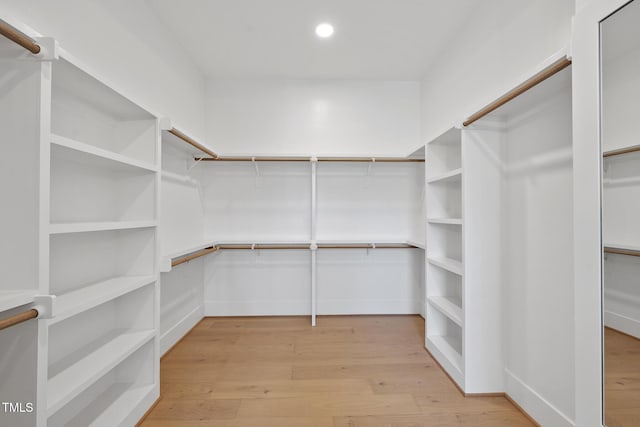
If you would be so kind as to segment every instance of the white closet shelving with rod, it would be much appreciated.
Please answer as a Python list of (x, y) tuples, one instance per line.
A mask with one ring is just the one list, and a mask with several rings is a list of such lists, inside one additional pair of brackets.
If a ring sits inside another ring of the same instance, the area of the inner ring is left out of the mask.
[[(316, 287), (317, 281), (328, 283), (322, 276), (335, 274), (321, 270), (322, 260), (328, 256), (330, 269), (337, 256), (341, 264), (351, 258), (362, 267), (367, 259), (378, 266), (384, 260), (399, 259), (398, 268), (410, 270), (400, 281), (413, 283), (416, 289), (406, 296), (411, 312), (421, 312), (416, 308), (423, 297), (423, 258), (415, 252), (402, 254), (395, 249), (424, 248), (424, 148), (407, 157), (274, 156), (218, 155), (190, 138), (181, 140), (167, 133), (164, 148), (175, 152), (171, 157), (163, 152), (163, 173), (166, 179), (198, 187), (200, 194), (191, 198), (200, 200), (205, 215), (184, 213), (180, 222), (190, 217), (196, 220), (179, 226), (187, 228), (188, 239), (169, 238), (175, 243), (163, 251), (162, 270), (168, 278), (179, 270), (171, 268), (213, 253), (217, 255), (205, 259), (205, 276), (210, 283), (205, 285), (205, 313), (212, 315), (269, 314), (310, 314), (314, 323), (318, 303), (323, 304), (316, 293), (324, 290), (323, 285)], [(342, 208), (349, 218), (341, 225), (349, 230), (330, 231), (335, 223), (335, 197), (353, 199), (346, 192), (357, 198), (349, 201), (356, 209)], [(379, 221), (368, 224), (362, 223), (362, 210), (371, 209), (372, 200), (392, 201), (374, 208), (380, 215), (371, 215)], [(226, 298), (235, 293), (254, 296), (255, 300), (234, 302)], [(269, 308), (269, 297), (281, 297), (285, 294), (289, 301), (276, 302)], [(208, 155), (189, 159), (194, 148)], [(247, 290), (255, 283), (262, 283), (259, 291)], [(263, 292), (277, 282), (279, 289)], [(269, 276), (286, 278), (276, 282)], [(192, 278), (196, 276), (199, 267), (194, 267)], [(361, 278), (356, 282), (364, 284), (369, 280)], [(353, 249), (347, 256), (342, 249)], [(205, 230), (198, 238), (198, 228)], [(380, 196), (380, 190), (390, 197)], [(214, 307), (224, 307), (224, 313)]]
[[(22, 235), (18, 247), (30, 250), (28, 255), (12, 248), (23, 259), (10, 268), (20, 269), (21, 279), (10, 282), (23, 284), (25, 293), (56, 296), (52, 314), (39, 317), (37, 328), (32, 323), (14, 327), (37, 336), (36, 363), (25, 377), (26, 389), (37, 390), (37, 395), (24, 402), (34, 402), (34, 418), (26, 425), (47, 426), (80, 425), (133, 425), (159, 396), (158, 315), (158, 261), (157, 236), (159, 173), (159, 132), (157, 118), (97, 78), (68, 53), (58, 48), (52, 39), (43, 39), (45, 59), (25, 57), (2, 61), (2, 67), (7, 67), (7, 95), (3, 95), (3, 128), (10, 131), (15, 139), (11, 155), (1, 157), (14, 160), (1, 169), (6, 174), (19, 165), (23, 179), (15, 207), (21, 211), (12, 231)], [(19, 362), (24, 365), (33, 359), (30, 352)], [(23, 304), (28, 300), (14, 298), (12, 304)], [(16, 183), (7, 176), (3, 181)]]
[[(534, 165), (547, 159), (529, 161), (526, 152), (516, 159), (516, 148), (523, 144), (510, 141), (520, 132), (524, 141), (528, 136), (523, 129), (530, 120), (536, 126), (537, 103), (542, 104), (549, 91), (544, 86), (514, 100), (518, 95), (566, 66), (566, 60), (560, 60), (467, 120), (464, 127), (451, 129), (427, 144), (427, 256), (427, 303), (426, 346), (465, 394), (502, 393), (505, 389), (502, 356), (503, 317), (504, 283), (520, 271), (509, 269), (509, 259), (514, 259), (514, 264), (522, 265), (516, 250), (505, 252), (503, 245), (514, 243), (505, 237), (517, 232), (509, 230), (517, 222), (513, 216), (520, 206), (513, 190), (528, 173), (539, 174)], [(565, 83), (554, 80), (551, 91)], [(497, 112), (475, 123), (480, 118), (499, 108)], [(500, 107), (510, 101), (509, 106)]]
[[(204, 216), (202, 194), (202, 185), (193, 172), (200, 165), (193, 159), (204, 155), (211, 157), (218, 156), (210, 148), (196, 140), (183, 131), (175, 128), (169, 119), (161, 119), (162, 161), (161, 210), (160, 243), (162, 258), (161, 264), (160, 303), (160, 351), (163, 355), (183, 336), (203, 318), (203, 305), (204, 261), (193, 256), (194, 252), (199, 252), (211, 245), (204, 240)], [(179, 268), (172, 269), (172, 259), (185, 254), (191, 254), (189, 263), (183, 262)]]
[(543, 62), (510, 91), (465, 121), (460, 129), (453, 129), (427, 144), (427, 240), (427, 347), (466, 395), (506, 394), (543, 425), (568, 425), (573, 403), (573, 340), (566, 338), (573, 336), (573, 278), (571, 84), (570, 61), (563, 50)]
[(44, 76), (49, 75), (56, 52), (54, 40), (46, 38), (33, 39), (0, 19), (0, 65), (0, 126), (3, 140), (0, 158), (0, 187), (3, 199), (1, 208), (2, 216), (0, 247), (0, 278), (0, 364), (2, 371), (0, 378), (0, 401), (5, 402), (0, 413), (0, 424), (19, 427), (36, 426), (38, 412), (46, 395), (40, 388), (46, 369), (39, 362), (39, 344), (43, 338), (41, 323), (32, 319), (50, 317), (54, 298), (48, 295), (47, 279), (41, 269), (48, 264), (48, 189), (42, 185), (48, 182), (48, 145), (47, 141), (49, 90)]

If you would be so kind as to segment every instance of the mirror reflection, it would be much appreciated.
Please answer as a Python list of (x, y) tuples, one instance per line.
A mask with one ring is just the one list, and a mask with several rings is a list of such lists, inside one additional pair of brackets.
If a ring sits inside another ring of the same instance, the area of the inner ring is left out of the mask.
[(640, 426), (640, 127), (638, 123), (640, 116), (640, 0), (633, 0), (601, 23), (601, 45), (602, 137), (603, 165), (602, 228), (604, 247), (604, 277), (603, 284), (604, 306), (604, 405), (605, 423), (608, 427), (629, 426)]

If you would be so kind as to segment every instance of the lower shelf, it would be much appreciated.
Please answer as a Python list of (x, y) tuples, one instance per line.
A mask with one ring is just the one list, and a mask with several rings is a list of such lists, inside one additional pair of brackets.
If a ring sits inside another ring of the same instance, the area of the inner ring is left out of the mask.
[(446, 336), (428, 336), (426, 340), (426, 347), (441, 365), (453, 380), (462, 388), (464, 388), (463, 361), (461, 355), (455, 347), (456, 344), (451, 341), (454, 339)]
[[(155, 336), (155, 330), (143, 330), (141, 331), (122, 331), (116, 335), (107, 337), (93, 344), (91, 349), (84, 356), (50, 378), (47, 385), (47, 412), (49, 417), (89, 387), (97, 380), (149, 341)], [(55, 371), (55, 366), (49, 369)]]
[(133, 412), (138, 405), (148, 396), (154, 392), (155, 386), (153, 385), (136, 386), (129, 383), (114, 383), (94, 400), (91, 404), (86, 407), (71, 420), (68, 425), (75, 426), (109, 427), (121, 424), (125, 417)]
[(455, 297), (439, 296), (432, 296), (427, 298), (428, 302), (436, 309), (460, 326), (464, 325), (463, 324), (463, 314), (461, 306), (461, 300)]

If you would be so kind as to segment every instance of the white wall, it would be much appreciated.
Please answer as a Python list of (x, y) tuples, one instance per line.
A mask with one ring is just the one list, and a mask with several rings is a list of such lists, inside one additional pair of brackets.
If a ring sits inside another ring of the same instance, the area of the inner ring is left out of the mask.
[(407, 155), (419, 145), (420, 111), (419, 81), (307, 80), (212, 80), (208, 82), (207, 141), (222, 153), (253, 154), (259, 153), (300, 154), (346, 154)]
[(504, 235), (503, 282), (504, 290), (503, 309), (504, 327), (506, 392), (542, 425), (569, 426), (574, 418), (575, 397), (574, 374), (575, 358), (574, 353), (573, 222), (572, 137), (570, 68), (544, 83), (550, 90), (535, 98), (542, 85), (511, 102), (508, 107), (513, 107), (534, 97), (534, 106), (509, 117), (505, 134), (506, 167), (503, 230)]
[(42, 35), (56, 38), (63, 48), (98, 72), (119, 90), (156, 114), (170, 117), (178, 127), (196, 138), (204, 138), (205, 85), (204, 78), (191, 59), (170, 35), (143, 0), (63, 0), (52, 2), (36, 0), (1, 0), (0, 5), (0, 17), (12, 23), (26, 25)]
[(437, 136), (454, 124), (461, 121), (501, 95), (518, 83), (520, 78), (545, 59), (569, 44), (571, 33), (571, 19), (574, 9), (574, 0), (541, 0), (535, 1), (489, 0), (481, 11), (467, 26), (465, 31), (460, 33), (457, 39), (449, 41), (438, 61), (432, 64), (422, 79), (422, 139), (427, 141)]

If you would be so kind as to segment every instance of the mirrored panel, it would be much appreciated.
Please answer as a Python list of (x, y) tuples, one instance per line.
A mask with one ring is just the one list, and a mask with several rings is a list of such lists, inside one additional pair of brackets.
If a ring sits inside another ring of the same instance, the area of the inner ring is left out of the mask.
[(601, 23), (601, 145), (603, 154), (602, 230), (604, 246), (603, 292), (604, 300), (604, 413), (605, 423), (608, 427), (629, 426), (640, 426), (640, 125), (640, 0), (633, 0)]

